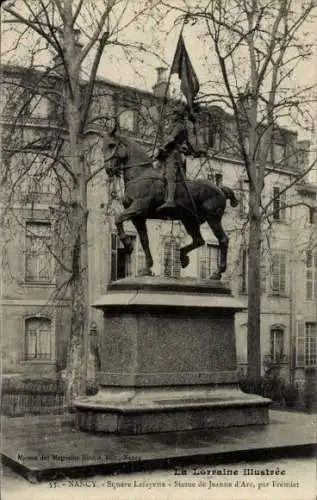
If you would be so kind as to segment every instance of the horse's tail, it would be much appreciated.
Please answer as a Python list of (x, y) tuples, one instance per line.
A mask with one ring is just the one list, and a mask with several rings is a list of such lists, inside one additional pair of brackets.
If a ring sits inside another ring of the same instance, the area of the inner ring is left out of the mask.
[(239, 202), (239, 201), (236, 197), (233, 190), (230, 188), (226, 186), (221, 186), (220, 188), (224, 194), (226, 199), (229, 199), (232, 207), (234, 207), (238, 206)]

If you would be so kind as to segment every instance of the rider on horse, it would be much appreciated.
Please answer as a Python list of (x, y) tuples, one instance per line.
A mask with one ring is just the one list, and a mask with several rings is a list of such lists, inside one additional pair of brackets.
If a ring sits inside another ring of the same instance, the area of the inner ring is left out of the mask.
[(181, 102), (176, 105), (172, 110), (168, 135), (163, 145), (158, 151), (157, 158), (163, 167), (164, 176), (167, 182), (167, 196), (164, 204), (157, 209), (160, 211), (175, 208), (175, 200), (176, 182), (180, 180), (184, 182), (186, 173), (186, 161), (184, 157), (188, 155), (199, 156), (199, 153), (194, 148), (190, 142), (188, 137), (187, 120), (195, 122), (195, 118), (194, 113), (190, 112), (186, 104)]

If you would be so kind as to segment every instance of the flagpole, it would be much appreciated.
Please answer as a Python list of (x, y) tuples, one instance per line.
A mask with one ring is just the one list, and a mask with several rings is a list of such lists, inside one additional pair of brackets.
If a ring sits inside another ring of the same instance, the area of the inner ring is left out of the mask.
[[(160, 109), (158, 123), (153, 147), (152, 156), (153, 156), (156, 148), (159, 136), (160, 130), (160, 125), (162, 120), (164, 116), (163, 112), (166, 104), (168, 92), (170, 84), (172, 74), (172, 70), (175, 57), (177, 49), (177, 45), (176, 48), (171, 66), (170, 67), (169, 75), (167, 80), (166, 87), (164, 92), (163, 99)], [(184, 28), (185, 24), (187, 24), (188, 20), (187, 15), (186, 17), (185, 15), (184, 20), (179, 34), (178, 41), (182, 35)]]

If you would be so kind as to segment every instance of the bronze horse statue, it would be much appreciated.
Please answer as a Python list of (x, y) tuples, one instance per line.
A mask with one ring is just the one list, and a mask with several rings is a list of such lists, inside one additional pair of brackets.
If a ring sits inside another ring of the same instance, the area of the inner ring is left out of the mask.
[(235, 196), (233, 190), (227, 187), (218, 187), (206, 180), (189, 180), (177, 182), (175, 197), (176, 208), (168, 216), (158, 213), (156, 209), (164, 203), (165, 187), (165, 181), (159, 169), (153, 167), (153, 161), (136, 141), (131, 140), (117, 133), (116, 128), (103, 136), (104, 146), (104, 152), (108, 151), (111, 155), (111, 160), (105, 168), (109, 177), (123, 175), (125, 190), (122, 202), (125, 210), (115, 217), (115, 222), (119, 237), (127, 253), (131, 253), (133, 249), (132, 239), (124, 231), (123, 223), (130, 219), (137, 230), (146, 259), (146, 266), (138, 275), (150, 276), (153, 263), (146, 224), (146, 219), (177, 220), (181, 221), (192, 240), (191, 243), (180, 248), (180, 261), (183, 269), (190, 263), (187, 253), (205, 244), (200, 231), (200, 225), (207, 222), (219, 242), (220, 254), (218, 269), (208, 279), (219, 280), (227, 268), (227, 253), (229, 239), (220, 223), (226, 207), (226, 199), (229, 199), (233, 208), (239, 204)]

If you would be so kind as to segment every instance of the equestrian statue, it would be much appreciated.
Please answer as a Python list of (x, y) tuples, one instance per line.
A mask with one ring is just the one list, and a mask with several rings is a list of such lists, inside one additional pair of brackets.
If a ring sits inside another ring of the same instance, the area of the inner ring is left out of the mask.
[(178, 103), (171, 113), (169, 130), (166, 139), (155, 157), (161, 168), (155, 167), (153, 160), (137, 142), (126, 137), (117, 132), (117, 127), (103, 136), (104, 153), (111, 153), (111, 161), (104, 166), (109, 177), (123, 176), (125, 190), (122, 202), (125, 211), (116, 216), (115, 221), (119, 237), (127, 253), (131, 253), (133, 249), (132, 239), (125, 233), (123, 223), (130, 219), (137, 230), (146, 259), (146, 267), (140, 271), (139, 275), (146, 276), (152, 276), (151, 269), (153, 265), (146, 224), (146, 219), (175, 220), (181, 221), (192, 242), (180, 248), (180, 261), (183, 268), (187, 267), (189, 260), (188, 253), (201, 246), (205, 243), (200, 231), (201, 224), (207, 222), (219, 243), (220, 255), (218, 269), (208, 278), (214, 280), (220, 280), (227, 266), (228, 237), (220, 223), (226, 207), (226, 200), (229, 199), (233, 207), (237, 206), (238, 202), (232, 189), (224, 186), (218, 187), (209, 181), (197, 179), (193, 180), (186, 179), (186, 156), (200, 157), (203, 153), (195, 149), (190, 142), (187, 125), (188, 121), (195, 122), (195, 112), (182, 103)]

